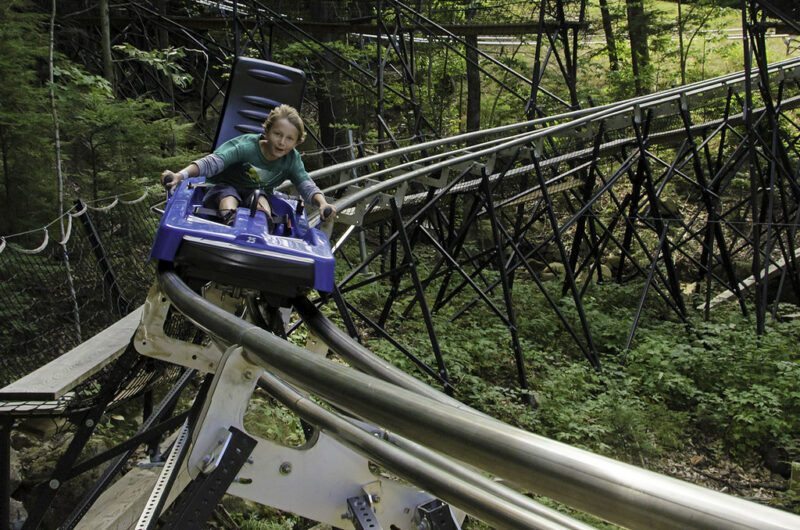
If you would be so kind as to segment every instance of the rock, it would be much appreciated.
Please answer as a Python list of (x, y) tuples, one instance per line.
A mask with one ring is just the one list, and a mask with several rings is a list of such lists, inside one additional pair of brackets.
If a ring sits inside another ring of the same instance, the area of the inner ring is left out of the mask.
[(622, 257), (618, 254), (613, 254), (606, 257), (605, 260), (606, 265), (611, 269), (616, 269), (619, 265)]
[(57, 459), (69, 444), (73, 437), (73, 433), (58, 433), (46, 441), (42, 442), (38, 445), (19, 452), (19, 456), (23, 466), (22, 481), (24, 486), (31, 487), (43, 480), (49, 478), (56, 465)]
[(43, 417), (43, 418), (34, 417), (23, 421), (19, 426), (20, 430), (41, 440), (47, 440), (63, 430), (67, 424), (66, 418)]
[(10, 501), (10, 507), (9, 528), (12, 530), (20, 530), (27, 519), (28, 514), (23, 505), (23, 503), (15, 499), (11, 498)]
[(11, 434), (11, 447), (16, 450), (21, 450), (29, 448), (34, 446), (34, 441), (26, 434), (16, 430), (13, 430)]
[(549, 270), (557, 277), (563, 277), (565, 274), (565, 267), (563, 263), (559, 262), (551, 262), (548, 266)]
[[(588, 278), (590, 282), (600, 281), (601, 277), (604, 282), (608, 282), (612, 280), (612, 274), (611, 270), (608, 266), (601, 264), (599, 269), (592, 269), (593, 274), (591, 278), (589, 278), (589, 269), (587, 268), (580, 273), (576, 279), (580, 283), (585, 283)], [(559, 264), (563, 269), (563, 264)]]
[(800, 492), (800, 462), (791, 462), (791, 475), (789, 481), (789, 489), (796, 492)]
[[(60, 432), (35, 446), (19, 451), (18, 455), (21, 465), (21, 483), (14, 495), (30, 508), (35, 501), (37, 485), (51, 477), (58, 460), (74, 437), (73, 433)], [(45, 514), (40, 528), (57, 528), (59, 524), (72, 510), (99, 478), (108, 463), (107, 462), (74, 478), (63, 484), (50, 507)], [(95, 436), (88, 441), (81, 455), (81, 460), (90, 458), (99, 454), (111, 446), (108, 440)]]
[(766, 467), (771, 471), (779, 474), (783, 477), (788, 479), (792, 470), (790, 466), (790, 460), (788, 452), (785, 448), (776, 446), (774, 444), (766, 443), (761, 448)]
[(12, 450), (10, 454), (9, 484), (9, 491), (12, 495), (21, 484), (21, 473), (22, 465), (19, 456), (16, 451)]
[(597, 276), (602, 276), (603, 281), (607, 282), (611, 280), (613, 275), (612, 272), (611, 268), (604, 264), (603, 263), (600, 267), (599, 275)]

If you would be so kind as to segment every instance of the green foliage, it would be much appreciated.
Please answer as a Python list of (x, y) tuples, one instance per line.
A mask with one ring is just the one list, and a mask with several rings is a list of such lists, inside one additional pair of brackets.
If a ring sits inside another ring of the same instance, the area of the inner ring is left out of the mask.
[(800, 331), (798, 323), (771, 323), (769, 333), (759, 337), (753, 333), (753, 323), (733, 313), (725, 321), (702, 323), (697, 326), (700, 337), (683, 344), (667, 342), (663, 333), (650, 335), (633, 353), (631, 366), (639, 366), (642, 372), (639, 376), (644, 390), (656, 392), (670, 409), (691, 413), (696, 426), (703, 434), (719, 436), (734, 453), (741, 456), (757, 451), (768, 443), (785, 448), (800, 436), (798, 413), (800, 409), (800, 394), (792, 382), (800, 372), (800, 364), (794, 343)]
[(184, 70), (180, 65), (180, 61), (186, 57), (186, 50), (182, 48), (176, 48), (170, 47), (164, 50), (140, 50), (131, 44), (126, 42), (121, 45), (114, 45), (113, 49), (124, 54), (131, 60), (139, 61), (152, 67), (170, 79), (172, 83), (180, 88), (186, 88), (191, 84), (193, 77)]
[[(75, 197), (91, 199), (138, 190), (155, 181), (156, 176), (175, 156), (184, 165), (188, 157), (183, 146), (190, 137), (191, 127), (165, 117), (165, 105), (148, 99), (116, 99), (109, 82), (56, 53), (53, 67), (56, 104), (62, 153), (62, 168), (65, 179), (66, 205)], [(0, 92), (0, 204), (6, 214), (0, 218), (0, 233), (5, 234), (41, 226), (57, 216), (54, 124), (47, 81), (48, 37), (43, 19), (32, 14), (29, 3), (15, 0), (0, 5), (0, 75), (4, 80)], [(176, 61), (185, 55), (185, 50), (169, 50), (162, 52), (141, 52), (129, 46), (122, 46), (119, 50), (140, 61), (146, 62), (172, 77), (177, 85), (191, 80), (180, 71)]]
[[(733, 312), (722, 322), (699, 323), (691, 333), (682, 325), (666, 321), (638, 330), (636, 343), (627, 356), (627, 363), (617, 356), (603, 356), (603, 374), (598, 374), (576, 364), (562, 365), (563, 360), (545, 369), (539, 391), (544, 396), (540, 417), (542, 424), (558, 438), (622, 456), (639, 454), (646, 456), (674, 447), (682, 432), (700, 438), (715, 437), (720, 439), (726, 449), (741, 458), (751, 457), (767, 445), (789, 447), (800, 435), (800, 396), (794, 384), (800, 368), (800, 357), (793, 345), (800, 331), (798, 323), (773, 323), (767, 335), (756, 337), (753, 323)], [(620, 309), (598, 297), (586, 299), (594, 329), (604, 326), (619, 335), (630, 326), (630, 318), (623, 318)], [(596, 307), (609, 308), (613, 316), (603, 320)]]
[[(592, 284), (582, 300), (602, 364), (602, 372), (593, 370), (553, 310), (541, 310), (548, 304), (535, 284), (521, 276), (514, 281), (514, 297), (521, 343), (531, 391), (538, 406), (529, 408), (519, 387), (508, 331), (483, 303), (477, 305), (453, 323), (443, 314), (433, 315), (439, 343), (457, 398), (503, 421), (564, 442), (638, 464), (681, 448), (689, 437), (702, 446), (706, 440), (717, 439), (719, 444), (708, 443), (709, 450), (722, 451), (743, 460), (757, 457), (766, 445), (796, 451), (800, 437), (800, 393), (795, 386), (800, 374), (800, 354), (794, 346), (800, 334), (799, 322), (773, 323), (765, 336), (756, 337), (754, 323), (734, 311), (714, 322), (699, 321), (690, 327), (681, 324), (660, 297), (649, 296), (629, 353), (622, 350), (628, 338), (642, 285)], [(430, 342), (422, 319), (413, 310), (409, 319), (401, 320), (405, 306), (397, 302), (386, 325), (414, 355), (435, 367)], [(397, 365), (420, 376), (418, 367), (389, 343), (368, 333), (366, 346)], [(389, 288), (374, 285), (347, 295), (362, 310), (375, 313), (381, 310)], [(569, 295), (556, 301), (561, 312), (575, 329), (581, 330), (574, 302)], [(453, 301), (450, 307), (460, 307), (472, 297), (468, 292)], [(560, 283), (556, 281), (546, 283), (549, 293), (560, 292)]]
[(160, 145), (167, 139), (166, 133), (171, 132), (166, 120), (161, 119), (163, 105), (147, 99), (134, 99), (118, 100), (113, 97), (110, 86), (105, 79), (87, 74), (77, 67), (73, 66), (57, 70), (58, 102), (63, 125), (62, 132), (64, 151), (65, 172), (72, 186), (73, 193), (97, 199), (102, 196), (138, 189), (152, 181), (159, 170), (163, 168)]
[(258, 390), (253, 399), (249, 402), (247, 412), (244, 419), (244, 425), (247, 431), (251, 433), (287, 446), (295, 447), (301, 445), (305, 441), (299, 418), (285, 408), (279, 405), (275, 400)]
[(237, 523), (238, 528), (242, 530), (290, 530), (294, 528), (295, 524), (295, 520), (291, 518), (282, 518), (279, 520), (269, 519), (271, 520), (264, 520), (257, 515), (251, 513), (245, 518), (240, 519)]
[[(681, 20), (679, 24), (676, 2), (646, 0), (642, 3), (646, 16), (650, 62), (642, 77), (646, 91), (651, 92), (675, 86), (682, 82), (682, 68), (687, 83), (741, 69), (741, 43), (727, 39), (725, 29), (741, 26), (739, 6), (710, 0), (682, 1)], [(595, 103), (608, 102), (632, 97), (634, 90), (634, 82), (624, 2), (608, 2), (614, 33), (617, 37), (616, 48), (620, 68), (615, 71), (608, 68), (604, 44), (579, 46), (580, 68), (578, 72), (580, 99), (585, 102), (590, 96)], [(600, 14), (595, 1), (589, 10), (589, 20), (599, 27)], [(677, 37), (680, 31), (683, 36), (683, 50)]]
[(225, 495), (221, 503), (237, 528), (251, 530), (288, 530), (309, 528), (313, 523), (298, 516), (236, 497)]
[(47, 55), (47, 35), (41, 31), (40, 18), (30, 13), (29, 2), (14, 0), (0, 3), (0, 77), (3, 81), (0, 85), (0, 206), (5, 214), (0, 217), (0, 232), (5, 234), (37, 227), (42, 219), (30, 212), (45, 212), (48, 221), (55, 214), (54, 200), (55, 177), (48, 178), (52, 174), (52, 121), (49, 111), (49, 99), (41, 66)]

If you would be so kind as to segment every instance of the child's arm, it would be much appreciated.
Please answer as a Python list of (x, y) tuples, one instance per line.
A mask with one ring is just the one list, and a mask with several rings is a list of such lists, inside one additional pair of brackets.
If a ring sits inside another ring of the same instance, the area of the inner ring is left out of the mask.
[[(187, 166), (178, 172), (173, 172), (169, 170), (165, 170), (160, 177), (163, 185), (172, 191), (184, 178), (195, 177), (201, 175), (208, 177), (215, 175), (224, 169), (225, 164), (222, 158), (214, 152), (199, 159), (192, 162)], [(167, 177), (172, 177), (171, 182), (165, 182)]]
[(189, 165), (177, 172), (173, 172), (169, 170), (164, 171), (161, 176), (161, 182), (163, 186), (171, 191), (173, 191), (182, 180), (186, 178), (198, 176), (199, 172), (198, 166), (193, 162), (189, 164)]
[[(332, 220), (336, 214), (336, 208), (327, 201), (319, 188), (309, 176), (299, 155), (294, 150), (292, 157), (290, 172), (290, 181), (294, 184), (296, 189), (300, 195), (307, 203), (312, 202), (317, 205), (322, 219), (324, 221)], [(328, 213), (326, 216), (326, 208)]]

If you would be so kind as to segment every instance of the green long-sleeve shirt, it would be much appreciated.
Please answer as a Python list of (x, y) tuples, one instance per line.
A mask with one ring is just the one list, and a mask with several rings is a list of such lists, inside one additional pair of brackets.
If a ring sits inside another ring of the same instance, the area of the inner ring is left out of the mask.
[(294, 184), (295, 188), (300, 189), (300, 182), (311, 180), (305, 168), (300, 155), (295, 149), (274, 161), (267, 160), (260, 149), (259, 142), (260, 134), (245, 134), (226, 141), (213, 152), (223, 160), (224, 168), (220, 172), (207, 178), (208, 182), (214, 184), (227, 184), (238, 188), (249, 189), (260, 188), (270, 195), (277, 185), (288, 179)]

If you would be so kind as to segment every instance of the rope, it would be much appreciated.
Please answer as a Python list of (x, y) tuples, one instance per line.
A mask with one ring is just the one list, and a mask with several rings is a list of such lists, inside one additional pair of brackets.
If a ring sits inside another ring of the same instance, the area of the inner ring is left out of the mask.
[[(121, 313), (141, 304), (153, 280), (154, 265), (146, 260), (159, 222), (150, 212), (148, 195), (153, 195), (153, 188), (145, 195), (141, 188), (132, 193), (119, 195), (126, 200), (113, 201), (112, 197), (101, 199), (107, 206), (89, 211), (89, 206), (74, 206), (60, 218), (44, 227), (11, 236), (0, 235), (0, 298), (3, 302), (4, 333), (0, 335), (0, 385), (3, 386), (43, 365), (79, 344), (81, 339), (94, 335), (117, 320)], [(73, 218), (87, 214), (91, 216), (101, 243), (99, 247)], [(107, 268), (98, 266), (97, 248), (102, 250), (107, 260)], [(49, 230), (57, 230), (55, 239), (49, 240)], [(76, 332), (76, 322), (80, 322), (80, 333)], [(51, 225), (60, 221), (57, 229)], [(41, 230), (46, 234), (42, 241)]]
[(150, 191), (149, 189), (145, 189), (142, 195), (138, 198), (130, 201), (126, 201), (121, 199), (120, 200), (121, 203), (127, 205), (132, 205), (142, 201), (148, 196)]
[(67, 216), (67, 227), (63, 240), (59, 242), (59, 245), (63, 246), (67, 245), (66, 244), (69, 240), (71, 235), (72, 225), (72, 216)]
[(86, 205), (93, 211), (104, 212), (105, 212), (110, 210), (116, 206), (120, 201), (118, 197), (115, 197), (113, 202), (106, 206), (100, 207), (94, 207)]
[(30, 255), (37, 254), (46, 248), (49, 242), (49, 233), (46, 227), (41, 229), (45, 235), (43, 243), (38, 247), (34, 249), (25, 249), (9, 243), (8, 247), (17, 252), (23, 254)]
[(70, 217), (78, 217), (82, 215), (88, 210), (88, 205), (87, 206), (84, 202), (84, 205), (82, 209), (74, 213), (71, 212), (69, 213)]

